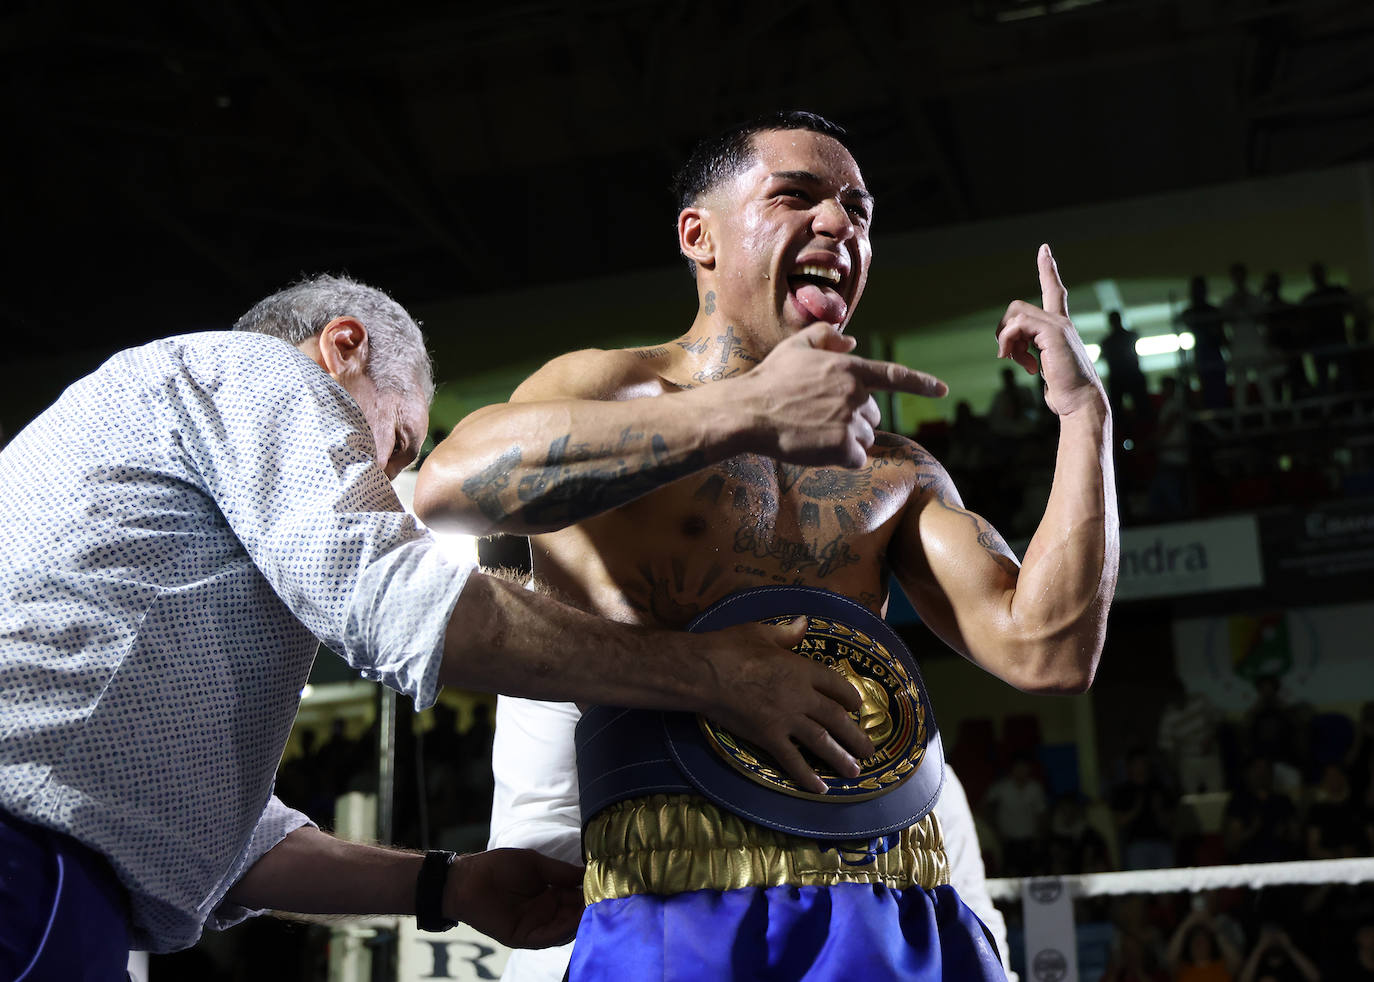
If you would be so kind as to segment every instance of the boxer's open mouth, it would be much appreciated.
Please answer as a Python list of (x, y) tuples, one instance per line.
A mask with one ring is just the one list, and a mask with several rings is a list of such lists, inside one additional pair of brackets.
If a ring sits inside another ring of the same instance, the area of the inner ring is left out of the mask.
[(804, 311), (817, 320), (837, 325), (843, 321), (847, 310), (847, 303), (838, 289), (844, 278), (842, 271), (834, 267), (813, 263), (801, 263), (788, 278), (790, 291), (796, 302)]

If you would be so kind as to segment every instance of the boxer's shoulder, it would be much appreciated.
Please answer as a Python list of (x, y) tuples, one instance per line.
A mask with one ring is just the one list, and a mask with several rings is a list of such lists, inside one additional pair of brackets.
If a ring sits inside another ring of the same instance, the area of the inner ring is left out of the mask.
[(648, 397), (671, 390), (662, 373), (670, 353), (663, 347), (611, 349), (583, 349), (562, 354), (549, 361), (516, 389), (511, 401), (532, 401), (555, 398), (573, 398), (603, 400), (618, 400)]

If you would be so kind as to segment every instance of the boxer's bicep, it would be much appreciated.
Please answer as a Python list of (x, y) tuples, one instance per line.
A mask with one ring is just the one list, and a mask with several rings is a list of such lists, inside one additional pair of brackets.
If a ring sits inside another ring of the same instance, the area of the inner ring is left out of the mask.
[(921, 450), (922, 480), (907, 507), (892, 547), (892, 566), (901, 586), (924, 622), (952, 648), (999, 677), (1012, 681), (1015, 654), (1008, 642), (1012, 634), (1011, 610), (1019, 572), (1019, 562), (998, 532), (981, 516), (965, 508), (955, 487), (941, 466)]

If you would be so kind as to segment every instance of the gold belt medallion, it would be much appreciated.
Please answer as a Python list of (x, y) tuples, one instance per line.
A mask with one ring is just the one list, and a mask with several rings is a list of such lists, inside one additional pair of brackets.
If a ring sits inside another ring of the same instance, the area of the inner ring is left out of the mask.
[[(920, 767), (928, 742), (925, 712), (919, 689), (906, 666), (880, 642), (862, 631), (835, 620), (809, 616), (806, 634), (794, 650), (836, 671), (854, 686), (863, 700), (860, 710), (852, 715), (877, 748), (875, 754), (860, 761), (860, 774), (854, 778), (844, 778), (813, 758), (807, 757), (830, 789), (825, 795), (800, 788), (765, 752), (700, 716), (699, 724), (709, 746), (738, 771), (759, 785), (799, 798), (824, 801), (859, 801), (876, 797), (896, 788)], [(791, 614), (765, 618), (761, 623), (780, 624), (793, 618)]]

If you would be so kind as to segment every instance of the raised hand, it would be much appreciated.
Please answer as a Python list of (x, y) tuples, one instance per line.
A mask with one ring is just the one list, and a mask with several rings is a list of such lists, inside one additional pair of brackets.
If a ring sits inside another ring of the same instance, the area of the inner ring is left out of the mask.
[(470, 924), (476, 930), (508, 946), (519, 948), (542, 948), (565, 943), (574, 937), (584, 906), (582, 888), (583, 869), (539, 854), (533, 850), (504, 848), (461, 856), (452, 864), (445, 887), (442, 909), (447, 917)]
[(862, 467), (880, 417), (873, 391), (897, 391), (932, 397), (944, 396), (948, 386), (933, 376), (890, 362), (873, 360), (850, 354), (856, 341), (828, 324), (816, 323), (778, 344), (753, 371), (727, 383), (729, 395), (739, 400), (736, 407), (757, 417), (755, 450), (792, 464)]
[(785, 625), (748, 624), (699, 635), (711, 647), (708, 656), (716, 682), (715, 708), (705, 713), (723, 727), (765, 749), (801, 787), (822, 794), (827, 788), (801, 754), (798, 743), (846, 777), (857, 776), (859, 769), (854, 757), (865, 758), (876, 750), (850, 714), (861, 709), (861, 698), (855, 687), (834, 671), (790, 649), (804, 637), (806, 620), (800, 617)]
[[(1088, 404), (1103, 405), (1106, 399), (1101, 383), (1081, 339), (1068, 314), (1067, 295), (1049, 247), (1047, 243), (1039, 248), (1037, 260), (1043, 308), (1019, 300), (1011, 303), (997, 327), (997, 357), (1009, 358), (1031, 374), (1041, 374), (1046, 385), (1045, 400), (1050, 409), (1058, 415), (1065, 416)], [(1039, 362), (1031, 351), (1032, 347), (1039, 352)]]

